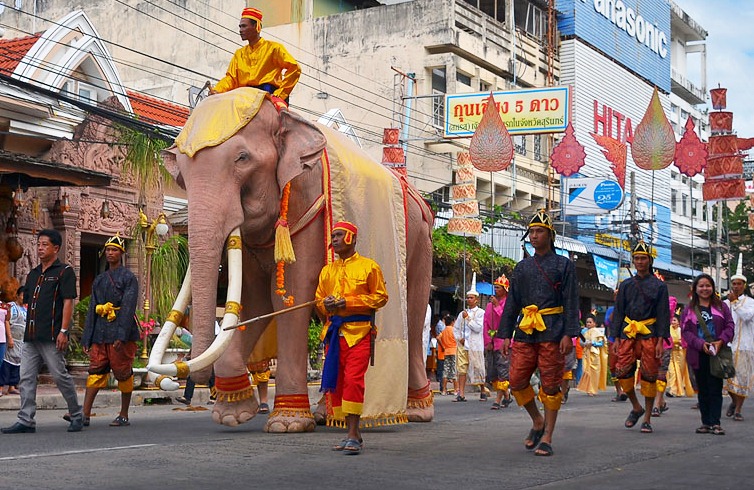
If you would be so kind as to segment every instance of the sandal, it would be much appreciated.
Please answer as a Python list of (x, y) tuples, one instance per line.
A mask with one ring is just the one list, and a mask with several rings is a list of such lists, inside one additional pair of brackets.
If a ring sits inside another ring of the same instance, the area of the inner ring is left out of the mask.
[(735, 403), (731, 402), (728, 407), (725, 414), (727, 418), (728, 417), (733, 417), (735, 413)]
[(116, 427), (129, 426), (130, 424), (129, 420), (119, 415), (109, 424), (112, 427)]
[(735, 421), (743, 421), (744, 419), (741, 413), (735, 413), (733, 419)]
[(650, 423), (646, 422), (643, 422), (640, 429), (641, 433), (652, 433), (653, 431), (653, 429)]
[(547, 457), (553, 455), (553, 449), (550, 443), (544, 442), (540, 442), (535, 451), (535, 456), (542, 456)]
[(457, 395), (455, 399), (451, 401), (456, 402), (467, 402), (466, 397), (465, 397), (458, 395)]
[(493, 410), (500, 410), (502, 405), (496, 402), (492, 404), (490, 409)]
[(544, 434), (544, 426), (542, 429), (536, 430), (532, 428), (528, 434), (525, 443), (525, 447), (527, 450), (531, 450), (535, 449), (540, 442), (541, 439)]
[(640, 411), (636, 411), (632, 410), (629, 414), (624, 424), (626, 428), (631, 428), (635, 426), (638, 421), (645, 413), (645, 409), (641, 408)]
[(651, 412), (651, 416), (654, 417), (660, 417), (661, 415), (660, 409), (658, 407), (654, 407)]
[(343, 453), (347, 455), (359, 455), (363, 448), (363, 443), (357, 440), (353, 439), (348, 439), (343, 449)]
[(706, 434), (710, 433), (710, 427), (708, 426), (704, 425), (699, 427), (694, 431), (698, 434)]
[(660, 408), (660, 412), (663, 413), (668, 411), (669, 409), (667, 403), (663, 403), (663, 404)]
[[(337, 444), (332, 447), (333, 452), (334, 451), (343, 451), (347, 445), (349, 441), (349, 438), (345, 438)], [(360, 438), (358, 441), (362, 446), (363, 448), (363, 439)]]
[(267, 403), (263, 403), (261, 404), (260, 404), (258, 409), (258, 413), (263, 414), (268, 414), (270, 411), (269, 406)]
[(512, 400), (510, 399), (504, 399), (501, 403), (501, 408), (507, 408), (512, 402)]
[[(83, 416), (83, 426), (88, 427), (90, 426), (90, 417)], [(65, 413), (62, 418), (67, 422), (71, 422), (71, 417), (69, 413)]]
[(725, 435), (725, 430), (719, 425), (715, 425), (710, 428), (710, 432), (715, 435)]

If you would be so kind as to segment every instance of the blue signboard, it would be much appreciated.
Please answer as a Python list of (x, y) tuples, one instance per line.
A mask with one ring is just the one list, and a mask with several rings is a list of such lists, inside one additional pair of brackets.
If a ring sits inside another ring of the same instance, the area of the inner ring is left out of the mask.
[(612, 210), (616, 208), (621, 204), (623, 197), (623, 190), (617, 182), (609, 180), (604, 180), (596, 185), (594, 192), (594, 200), (598, 207), (608, 210)]
[(580, 39), (666, 92), (670, 92), (670, 74), (671, 70), (670, 53), (671, 31), (670, 22), (671, 12), (668, 0), (556, 0), (555, 5), (557, 11), (561, 13), (558, 17), (558, 28), (561, 36), (568, 38), (575, 37)]

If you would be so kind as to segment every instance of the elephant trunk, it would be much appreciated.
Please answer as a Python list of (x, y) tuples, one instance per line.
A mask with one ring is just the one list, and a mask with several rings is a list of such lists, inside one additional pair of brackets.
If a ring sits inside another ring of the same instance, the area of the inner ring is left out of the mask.
[[(192, 347), (192, 358), (196, 358), (207, 349), (214, 340), (217, 298), (216, 292), (223, 247), (232, 226), (225, 230), (226, 215), (201, 205), (196, 206), (189, 198), (189, 248), (192, 271), (192, 281), (191, 286), (192, 300), (191, 323), (193, 336)], [(195, 376), (192, 372), (192, 378), (200, 380), (210, 374), (206, 372)]]

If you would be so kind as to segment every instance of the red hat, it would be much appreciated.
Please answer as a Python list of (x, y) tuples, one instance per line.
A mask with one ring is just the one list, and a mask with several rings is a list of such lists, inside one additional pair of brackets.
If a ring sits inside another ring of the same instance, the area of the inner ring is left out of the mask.
[(241, 18), (245, 18), (250, 19), (256, 21), (257, 25), (257, 31), (261, 30), (262, 20), (263, 15), (261, 11), (255, 8), (248, 7), (250, 8), (246, 8), (242, 11)]
[(493, 285), (498, 285), (502, 286), (507, 292), (509, 290), (510, 282), (508, 278), (507, 278), (505, 274), (504, 274), (500, 276), (493, 282)]
[(342, 230), (346, 232), (344, 239), (344, 243), (349, 245), (353, 242), (353, 238), (357, 235), (358, 231), (357, 227), (353, 223), (346, 221), (338, 221), (333, 226), (333, 231), (338, 230)]

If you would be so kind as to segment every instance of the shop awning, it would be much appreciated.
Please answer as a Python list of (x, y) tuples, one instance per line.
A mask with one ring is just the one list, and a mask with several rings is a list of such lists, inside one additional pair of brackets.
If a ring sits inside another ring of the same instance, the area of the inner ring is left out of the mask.
[(111, 181), (111, 174), (78, 168), (22, 154), (0, 150), (0, 181), (12, 187), (20, 187), (24, 189), (31, 187), (52, 186), (109, 186)]
[(653, 263), (653, 267), (658, 270), (668, 272), (679, 275), (689, 278), (693, 278), (702, 273), (702, 271), (695, 270), (689, 267), (665, 262), (655, 259)]

